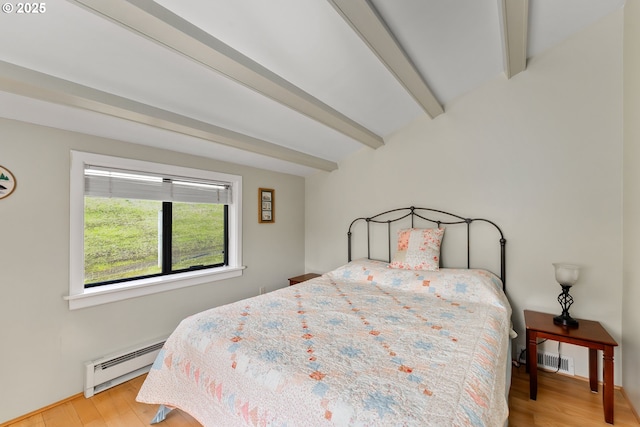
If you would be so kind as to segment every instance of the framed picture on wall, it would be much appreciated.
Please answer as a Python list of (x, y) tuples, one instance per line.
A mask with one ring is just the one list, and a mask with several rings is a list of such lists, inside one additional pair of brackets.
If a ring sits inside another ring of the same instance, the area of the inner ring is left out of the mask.
[(259, 223), (271, 223), (275, 222), (275, 189), (259, 188), (258, 195), (258, 202), (259, 210), (258, 215)]

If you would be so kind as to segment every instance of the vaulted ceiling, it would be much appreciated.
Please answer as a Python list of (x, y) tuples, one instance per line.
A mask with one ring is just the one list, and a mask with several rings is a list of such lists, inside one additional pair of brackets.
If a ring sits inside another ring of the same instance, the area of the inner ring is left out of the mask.
[(342, 159), (358, 150), (379, 148), (386, 137), (424, 114), (436, 121), (454, 99), (501, 74), (506, 79), (526, 70), (527, 58), (537, 55), (624, 5), (622, 0), (138, 0), (52, 0), (35, 9), (25, 6), (20, 13), (18, 3), (4, 3), (0, 24), (0, 117), (4, 117), (304, 176), (319, 170), (334, 171)]

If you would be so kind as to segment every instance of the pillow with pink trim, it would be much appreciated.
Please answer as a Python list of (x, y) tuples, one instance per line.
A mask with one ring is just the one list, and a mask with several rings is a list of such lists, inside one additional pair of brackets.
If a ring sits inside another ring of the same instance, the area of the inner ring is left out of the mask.
[(397, 251), (388, 267), (392, 268), (414, 270), (438, 271), (439, 267), (441, 242), (444, 234), (444, 228), (416, 229), (403, 229), (398, 231), (398, 244)]

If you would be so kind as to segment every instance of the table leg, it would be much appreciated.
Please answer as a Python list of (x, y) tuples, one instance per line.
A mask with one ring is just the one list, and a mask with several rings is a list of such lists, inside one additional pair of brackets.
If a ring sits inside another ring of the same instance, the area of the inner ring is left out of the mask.
[(537, 334), (534, 332), (527, 331), (527, 344), (528, 348), (527, 355), (527, 367), (529, 368), (530, 384), (530, 400), (537, 400)]
[(603, 353), (603, 403), (605, 419), (606, 423), (614, 424), (614, 373), (613, 350), (613, 346), (605, 346)]
[(593, 349), (589, 348), (589, 379), (590, 387), (591, 391), (597, 393), (598, 391), (598, 384), (597, 361), (597, 349)]

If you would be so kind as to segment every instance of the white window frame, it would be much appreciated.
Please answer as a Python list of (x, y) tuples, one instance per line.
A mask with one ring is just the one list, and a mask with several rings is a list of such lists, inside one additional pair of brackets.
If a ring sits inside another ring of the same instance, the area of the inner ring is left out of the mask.
[[(69, 302), (69, 310), (78, 309), (127, 299), (241, 276), (244, 268), (242, 264), (242, 177), (223, 173), (130, 159), (71, 150), (70, 188), (70, 266), (69, 295), (63, 298)], [(85, 186), (84, 171), (86, 165), (90, 165), (152, 173), (172, 175), (206, 180), (231, 182), (232, 188), (232, 201), (228, 206), (228, 231), (229, 235), (228, 254), (228, 265), (209, 269), (186, 272), (163, 276), (147, 278), (88, 288), (84, 288), (84, 208)]]

